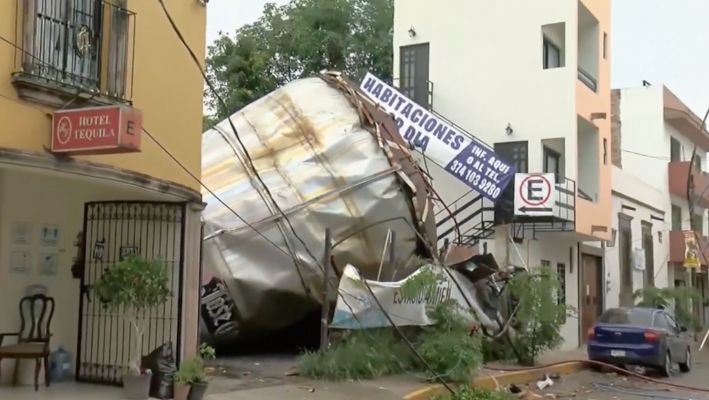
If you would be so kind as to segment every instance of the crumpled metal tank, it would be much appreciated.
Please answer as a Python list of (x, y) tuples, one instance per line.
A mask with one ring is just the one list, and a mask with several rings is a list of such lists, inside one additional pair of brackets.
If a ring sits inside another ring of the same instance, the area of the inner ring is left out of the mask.
[[(333, 243), (332, 300), (334, 302), (339, 273), (348, 263), (358, 266), (364, 276), (371, 279), (377, 277), (388, 229), (395, 231), (395, 264), (384, 263), (380, 280), (400, 279), (413, 271), (411, 261), (415, 255), (428, 255), (436, 249), (425, 243), (436, 243), (435, 225), (427, 182), (397, 131), (393, 119), (378, 109), (352, 85), (337, 73), (324, 73), (319, 76), (295, 81), (273, 92), (232, 115), (231, 119), (259, 174), (270, 192), (270, 197), (256, 179), (227, 119), (202, 135), (202, 181), (219, 199), (206, 190), (202, 193), (207, 206), (203, 213), (204, 228), (203, 257), (205, 284), (202, 295), (202, 312), (206, 338), (214, 342), (240, 337), (252, 337), (290, 326), (318, 308), (323, 296), (323, 257), (326, 227), (331, 229)], [(283, 217), (274, 205), (274, 201), (287, 217)], [(238, 213), (252, 228), (233, 213)]]

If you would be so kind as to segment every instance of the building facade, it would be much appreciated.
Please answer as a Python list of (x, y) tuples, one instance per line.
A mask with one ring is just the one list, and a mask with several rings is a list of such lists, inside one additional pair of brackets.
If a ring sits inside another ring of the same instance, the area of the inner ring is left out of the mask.
[[(707, 208), (709, 204), (709, 183), (706, 172), (709, 147), (709, 134), (702, 126), (702, 119), (693, 112), (673, 93), (666, 86), (649, 84), (641, 87), (613, 90), (613, 115), (614, 123), (612, 149), (614, 166), (626, 175), (643, 181), (661, 196), (656, 201), (657, 209), (665, 211), (663, 219), (659, 213), (654, 213), (651, 219), (636, 215), (628, 208), (621, 210), (612, 216), (622, 224), (637, 224), (638, 219), (652, 230), (656, 243), (668, 249), (664, 258), (655, 257), (656, 264), (652, 266), (656, 276), (667, 280), (668, 286), (684, 286), (697, 288), (703, 299), (707, 299), (707, 278), (706, 269), (709, 264), (709, 247), (707, 243)], [(697, 260), (702, 268), (688, 268), (687, 245), (692, 246), (696, 243)], [(617, 241), (620, 246), (621, 269), (626, 268), (629, 245)], [(706, 324), (705, 308), (702, 304), (697, 303), (694, 308), (695, 315), (700, 323)], [(625, 242), (637, 243), (641, 238), (636, 231), (626, 232)], [(627, 281), (623, 284), (637, 288), (637, 283)], [(655, 286), (661, 287), (660, 282), (654, 282)]]
[[(77, 380), (118, 384), (125, 368), (131, 339), (126, 321), (102, 308), (91, 288), (104, 271), (132, 254), (163, 262), (170, 276), (171, 298), (164, 306), (151, 310), (143, 348), (145, 354), (166, 342), (172, 342), (178, 358), (195, 352), (197, 341), (201, 227), (199, 216), (202, 205), (199, 185), (172, 158), (199, 177), (202, 112), (202, 77), (165, 17), (158, 1), (130, 0), (11, 0), (0, 3), (0, 253), (1, 333), (20, 329), (19, 301), (23, 296), (41, 292), (55, 299), (50, 350), (64, 348), (73, 355)], [(204, 57), (206, 10), (198, 1), (167, 1), (167, 8), (198, 57)], [(21, 382), (31, 382), (33, 362), (21, 364)], [(13, 363), (6, 360), (1, 364), (3, 383), (10, 379)]]
[(441, 240), (480, 245), (481, 251), (493, 252), (500, 264), (534, 267), (547, 264), (557, 270), (565, 292), (559, 299), (578, 310), (563, 327), (564, 348), (576, 348), (584, 339), (586, 330), (603, 309), (603, 249), (601, 245), (586, 245), (611, 239), (610, 80), (610, 0), (547, 0), (542, 7), (535, 2), (478, 2), (451, 0), (436, 3), (423, 0), (398, 0), (395, 5), (394, 51), (395, 57), (394, 82), (402, 92), (486, 143), (502, 158), (513, 164), (519, 173), (554, 173), (554, 214), (541, 217), (519, 215), (514, 204), (515, 185), (510, 184), (495, 204), (486, 201), (453, 178), (440, 166), (424, 161), (439, 195), (455, 216), (460, 232), (455, 231), (453, 219), (442, 208), (438, 208)]

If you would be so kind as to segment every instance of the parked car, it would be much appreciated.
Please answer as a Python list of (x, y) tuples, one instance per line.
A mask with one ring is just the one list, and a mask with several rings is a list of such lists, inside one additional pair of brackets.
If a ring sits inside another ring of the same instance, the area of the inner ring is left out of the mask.
[(689, 372), (692, 366), (691, 341), (686, 328), (679, 325), (670, 313), (662, 309), (633, 307), (631, 308), (615, 308), (605, 311), (596, 322), (595, 326), (588, 331), (588, 339), (587, 350), (589, 359), (616, 365), (637, 365), (659, 369), (663, 375), (668, 376), (672, 374), (674, 365), (678, 363), (681, 372)]

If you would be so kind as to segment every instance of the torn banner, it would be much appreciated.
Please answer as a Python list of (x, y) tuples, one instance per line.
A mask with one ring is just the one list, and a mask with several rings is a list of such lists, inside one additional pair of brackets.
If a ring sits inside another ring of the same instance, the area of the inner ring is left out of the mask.
[[(457, 271), (450, 271), (452, 278), (441, 267), (426, 265), (402, 280), (395, 282), (380, 282), (367, 280), (368, 285), (396, 326), (425, 326), (434, 323), (426, 312), (433, 306), (447, 300), (455, 300), (464, 311), (470, 308), (466, 299), (471, 302), (473, 313), (462, 313), (462, 315), (470, 317), (470, 322), (475, 321), (474, 314), (482, 325), (493, 331), (499, 329), (499, 325), (485, 314), (479, 302), (476, 289), (472, 283)], [(355, 267), (348, 265), (345, 269), (340, 283), (338, 300), (330, 327), (338, 329), (363, 329), (387, 327), (392, 326), (365, 285)], [(441, 278), (439, 282), (415, 291), (402, 290), (407, 283), (426, 270)], [(459, 284), (463, 291), (459, 290), (453, 279)]]

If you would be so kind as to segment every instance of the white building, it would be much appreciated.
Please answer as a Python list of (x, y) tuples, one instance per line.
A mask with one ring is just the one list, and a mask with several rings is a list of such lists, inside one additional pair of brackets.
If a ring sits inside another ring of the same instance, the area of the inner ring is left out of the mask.
[[(652, 284), (636, 273), (628, 274), (629, 262), (622, 262), (629, 248), (645, 247), (636, 245), (642, 236), (638, 227), (640, 223), (651, 226), (654, 245), (661, 249), (661, 257), (655, 250), (654, 265), (646, 264), (655, 271), (655, 286), (662, 287), (665, 281), (671, 286), (693, 286), (707, 299), (707, 279), (706, 268), (709, 263), (709, 248), (706, 244), (707, 226), (705, 215), (709, 204), (709, 180), (705, 172), (707, 156), (709, 149), (709, 132), (701, 130), (702, 119), (695, 114), (667, 88), (661, 85), (613, 90), (613, 137), (612, 144), (613, 162), (617, 167), (616, 173), (626, 176), (629, 182), (634, 177), (652, 188), (653, 195), (642, 196), (642, 201), (656, 209), (651, 215), (640, 215), (630, 208), (614, 209), (614, 228), (618, 230), (618, 249), (614, 254), (608, 253), (607, 257), (620, 259), (621, 275), (632, 276), (633, 281), (620, 280), (621, 293), (624, 287), (636, 289)], [(685, 237), (687, 233), (696, 238), (700, 248), (699, 260), (703, 266), (700, 270), (689, 270), (683, 267), (685, 259)], [(687, 200), (687, 190), (691, 167), (693, 217), (689, 216), (690, 204)], [(626, 231), (627, 238), (623, 240), (623, 230), (617, 226), (624, 220), (631, 222), (631, 229)], [(695, 307), (697, 316), (703, 324), (706, 320), (700, 307)], [(696, 148), (696, 156), (692, 162), (692, 154)], [(614, 183), (614, 189), (621, 186)], [(665, 211), (662, 220), (660, 212)]]
[(445, 203), (450, 205), (461, 228), (460, 236), (452, 229), (453, 223), (441, 209), (437, 210), (440, 223), (439, 234), (445, 239), (471, 244), (480, 243), (481, 251), (493, 252), (500, 264), (536, 266), (548, 264), (557, 269), (564, 285), (564, 301), (579, 310), (578, 318), (569, 318), (563, 329), (565, 348), (576, 348), (604, 307), (603, 248), (583, 243), (611, 240), (610, 77), (609, 31), (610, 27), (610, 0), (590, 0), (500, 1), (490, 2), (463, 0), (398, 0), (395, 4), (394, 44), (395, 64), (395, 82), (402, 92), (463, 128), (491, 146), (503, 158), (515, 165), (518, 172), (555, 174), (557, 190), (553, 217), (522, 217), (514, 214), (514, 185), (510, 185), (496, 205), (484, 201), (439, 166), (427, 162), (435, 186)]

